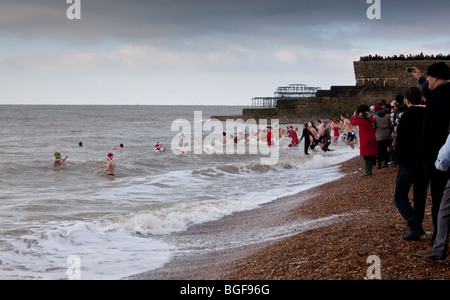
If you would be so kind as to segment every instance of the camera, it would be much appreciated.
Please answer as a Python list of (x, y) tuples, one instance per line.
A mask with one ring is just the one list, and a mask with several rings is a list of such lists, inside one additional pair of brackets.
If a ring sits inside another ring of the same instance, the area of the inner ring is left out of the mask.
[(407, 72), (410, 73), (415, 73), (415, 69), (411, 67), (409, 67), (408, 69), (407, 67)]

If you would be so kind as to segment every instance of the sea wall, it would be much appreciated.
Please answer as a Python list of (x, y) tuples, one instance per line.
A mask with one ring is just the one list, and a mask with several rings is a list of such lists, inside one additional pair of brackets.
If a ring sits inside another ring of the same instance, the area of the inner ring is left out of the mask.
[[(434, 60), (385, 60), (381, 61), (360, 61), (354, 62), (354, 69), (356, 81), (356, 86), (372, 87), (371, 86), (388, 88), (409, 87), (416, 85), (416, 80), (410, 73), (406, 72), (406, 68), (414, 66), (420, 69), (422, 73), (426, 76), (426, 71), (430, 65), (440, 61)], [(450, 61), (443, 61), (449, 63)]]
[[(415, 66), (420, 69), (423, 75), (426, 76), (426, 71), (431, 64), (439, 62), (435, 60), (410, 60), (406, 61), (396, 60), (385, 60), (381, 61), (362, 61), (354, 62), (354, 71), (356, 82), (356, 86), (333, 86), (328, 90), (322, 90), (318, 91), (315, 97), (299, 99), (279, 100), (275, 108), (244, 108), (241, 116), (212, 116), (221, 120), (241, 118), (245, 120), (250, 119), (267, 119), (265, 120), (277, 119), (283, 124), (301, 124), (312, 120), (323, 119), (336, 119), (342, 114), (352, 115), (359, 105), (364, 104), (370, 106), (382, 100), (393, 100), (396, 96), (400, 94), (404, 95), (406, 90), (410, 87), (417, 86), (417, 81), (410, 73), (406, 72), (407, 67)], [(445, 62), (450, 65), (450, 60)]]

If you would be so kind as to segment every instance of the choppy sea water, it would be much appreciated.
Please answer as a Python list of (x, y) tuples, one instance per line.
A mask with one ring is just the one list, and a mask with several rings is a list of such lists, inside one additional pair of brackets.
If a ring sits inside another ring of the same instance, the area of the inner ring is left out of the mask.
[[(326, 153), (319, 151), (306, 158), (303, 153), (303, 144), (298, 148), (288, 148), (289, 138), (281, 139), (276, 165), (261, 164), (261, 158), (267, 157), (267, 153), (251, 152), (252, 141), (244, 154), (238, 154), (234, 148), (221, 154), (208, 152), (206, 147), (195, 142), (195, 133), (189, 146), (172, 147), (173, 139), (181, 133), (176, 120), (185, 120), (195, 128), (202, 128), (211, 115), (229, 115), (242, 113), (242, 107), (224, 106), (0, 106), (0, 167), (2, 171), (0, 175), (0, 279), (64, 279), (76, 276), (86, 279), (118, 279), (161, 267), (172, 259), (174, 254), (189, 248), (171, 235), (187, 230), (192, 225), (219, 219), (235, 212), (253, 209), (280, 197), (294, 194), (340, 177), (337, 165), (358, 155), (358, 151), (352, 150), (341, 143), (330, 147), (335, 151)], [(112, 152), (117, 166), (115, 178), (100, 176), (108, 152)], [(61, 167), (53, 168), (54, 152), (70, 157)], [(159, 155), (153, 153), (156, 142), (161, 142), (167, 150)], [(201, 140), (212, 135), (212, 131), (203, 131)], [(122, 143), (126, 147), (122, 150), (111, 150)], [(226, 132), (236, 136), (239, 132)], [(201, 120), (195, 118), (201, 112)], [(200, 241), (188, 241), (194, 245)], [(80, 140), (84, 146), (78, 147)]]

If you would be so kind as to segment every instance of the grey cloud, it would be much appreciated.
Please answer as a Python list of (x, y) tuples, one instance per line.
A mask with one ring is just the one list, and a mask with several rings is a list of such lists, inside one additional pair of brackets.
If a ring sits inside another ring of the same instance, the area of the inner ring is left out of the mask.
[(118, 37), (176, 37), (186, 35), (202, 35), (224, 33), (236, 33), (250, 31), (256, 33), (267, 31), (289, 32), (291, 27), (299, 31), (303, 28), (326, 25), (334, 21), (344, 22), (348, 20), (363, 19), (365, 4), (361, 1), (330, 1), (258, 0), (250, 1), (224, 0), (220, 1), (202, 0), (127, 1), (121, 0), (81, 0), (82, 6), (82, 21), (68, 21), (65, 14), (68, 5), (62, 0), (21, 0), (3, 0), (0, 5), (0, 25), (1, 31), (10, 31), (23, 35), (51, 35), (89, 37), (105, 37), (109, 36)]
[(400, 36), (404, 33), (410, 37), (412, 32), (421, 32), (431, 19), (439, 19), (441, 24), (448, 27), (448, 3), (444, 0), (431, 0), (425, 4), (421, 1), (382, 1), (382, 20), (370, 21), (366, 18), (366, 11), (370, 5), (364, 0), (323, 0), (319, 1), (279, 0), (163, 0), (152, 0), (148, 1), (136, 0), (81, 0), (82, 21), (69, 21), (66, 17), (66, 11), (69, 5), (65, 0), (2, 0), (0, 7), (0, 32), (25, 37), (43, 36), (64, 39), (96, 40), (101, 39), (146, 40), (178, 40), (213, 37), (218, 38), (248, 39), (254, 42), (258, 40), (272, 40), (281, 44), (288, 43), (324, 42), (324, 39), (336, 37), (333, 42), (352, 36), (359, 38), (364, 38), (370, 35), (385, 34), (389, 36)]

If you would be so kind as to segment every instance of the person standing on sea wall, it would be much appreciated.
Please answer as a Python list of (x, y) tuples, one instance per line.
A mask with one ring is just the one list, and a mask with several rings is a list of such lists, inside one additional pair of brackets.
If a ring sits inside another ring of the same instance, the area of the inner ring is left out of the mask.
[(373, 125), (375, 121), (373, 117), (370, 112), (370, 108), (366, 105), (360, 105), (357, 109), (351, 119), (350, 123), (354, 126), (358, 126), (359, 128), (360, 151), (360, 155), (364, 160), (364, 173), (359, 177), (364, 177), (372, 175), (372, 170), (375, 159), (378, 152), (378, 146)]

